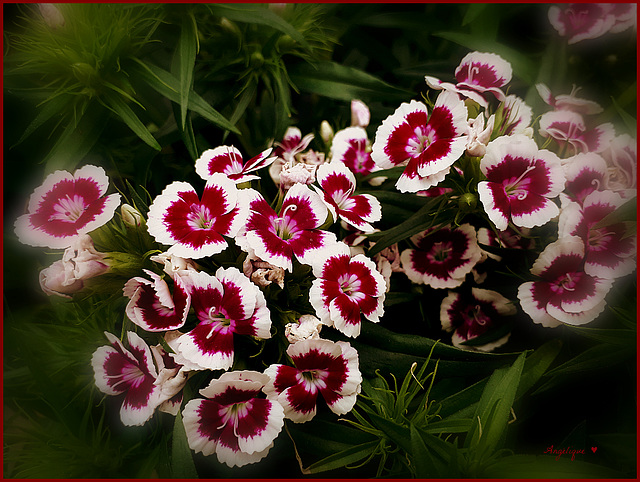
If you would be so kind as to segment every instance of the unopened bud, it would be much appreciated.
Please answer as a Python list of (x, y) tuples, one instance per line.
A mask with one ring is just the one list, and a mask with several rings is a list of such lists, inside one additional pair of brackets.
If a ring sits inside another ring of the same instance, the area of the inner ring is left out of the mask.
[(466, 212), (472, 211), (476, 208), (477, 204), (477, 195), (470, 193), (465, 193), (459, 197), (458, 202), (458, 206), (461, 211)]
[(54, 29), (63, 27), (65, 25), (65, 21), (64, 17), (58, 8), (54, 4), (48, 3), (39, 3), (38, 7), (43, 18), (45, 22), (50, 28)]
[(325, 120), (323, 120), (320, 127), (320, 135), (324, 142), (328, 144), (333, 138), (334, 136), (334, 132), (330, 124)]
[(138, 227), (142, 225), (143, 219), (142, 214), (136, 209), (128, 204), (124, 203), (121, 207), (121, 213), (123, 222), (127, 225), (131, 227)]

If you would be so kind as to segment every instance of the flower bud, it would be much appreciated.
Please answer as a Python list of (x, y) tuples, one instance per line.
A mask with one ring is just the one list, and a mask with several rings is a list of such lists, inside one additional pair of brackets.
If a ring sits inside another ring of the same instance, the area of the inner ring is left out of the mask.
[(459, 197), (458, 202), (458, 206), (461, 211), (465, 212), (469, 212), (475, 209), (477, 205), (477, 199), (478, 199), (476, 195), (472, 193), (465, 193)]
[(320, 127), (320, 135), (324, 142), (328, 144), (333, 138), (334, 136), (334, 132), (330, 124), (325, 120), (323, 120)]
[(137, 227), (141, 226), (143, 222), (143, 218), (141, 213), (135, 208), (128, 204), (124, 203), (121, 207), (121, 213), (123, 222), (128, 226), (133, 227)]
[(48, 3), (39, 3), (38, 7), (43, 18), (45, 22), (50, 28), (54, 29), (63, 27), (65, 25), (65, 21), (64, 17), (58, 8), (54, 4)]
[(366, 104), (359, 100), (351, 100), (351, 126), (368, 127), (370, 120), (370, 113), (369, 109)]

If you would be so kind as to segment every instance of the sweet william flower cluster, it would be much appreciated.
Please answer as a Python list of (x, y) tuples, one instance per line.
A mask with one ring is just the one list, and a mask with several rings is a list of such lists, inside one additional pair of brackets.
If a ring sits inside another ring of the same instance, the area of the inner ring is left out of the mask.
[[(371, 116), (365, 104), (354, 99), (351, 125), (334, 132), (329, 123), (323, 123), (322, 142), (292, 126), (278, 143), (247, 161), (234, 145), (205, 150), (195, 164), (201, 185), (175, 180), (153, 199), (146, 214), (123, 204), (120, 215), (129, 229), (146, 232), (158, 246), (149, 267), (122, 282), (127, 322), (126, 341), (106, 332), (108, 345), (97, 347), (91, 361), (99, 391), (117, 398), (124, 425), (143, 425), (159, 411), (177, 414), (180, 410), (190, 449), (235, 467), (258, 462), (267, 455), (286, 423), (305, 423), (323, 409), (343, 416), (355, 406), (362, 382), (357, 351), (348, 341), (359, 336), (365, 323), (385, 322), (385, 298), (400, 277), (438, 303), (442, 334), (460, 349), (489, 351), (509, 343), (509, 326), (525, 317), (544, 327), (585, 324), (597, 319), (616, 280), (635, 271), (635, 237), (622, 221), (601, 222), (636, 195), (636, 142), (629, 135), (616, 135), (613, 124), (596, 124), (589, 118), (602, 109), (596, 102), (579, 98), (577, 88), (569, 94), (554, 93), (542, 83), (536, 88), (549, 108), (537, 121), (525, 100), (507, 92), (513, 73), (510, 63), (492, 52), (469, 52), (449, 79), (425, 78), (430, 96), (402, 104), (368, 134)], [(107, 193), (109, 181), (101, 167), (85, 166), (72, 173), (56, 171), (32, 194), (27, 211), (16, 223), (16, 234), (29, 245), (66, 250), (61, 261), (41, 273), (43, 291), (68, 298), (110, 269), (111, 257), (92, 248), (91, 232), (112, 221), (121, 196)], [(405, 239), (385, 245), (380, 232), (384, 210), (375, 189), (392, 190), (414, 199), (456, 208), (456, 215), (415, 231)], [(537, 258), (514, 290), (501, 293), (490, 265), (515, 250), (534, 252)], [(256, 189), (255, 181), (269, 175), (279, 192), (272, 200)], [(280, 305), (283, 298), (304, 300), (292, 310)], [(184, 400), (184, 386), (193, 382), (193, 398)], [(559, 23), (566, 14), (552, 13)]]

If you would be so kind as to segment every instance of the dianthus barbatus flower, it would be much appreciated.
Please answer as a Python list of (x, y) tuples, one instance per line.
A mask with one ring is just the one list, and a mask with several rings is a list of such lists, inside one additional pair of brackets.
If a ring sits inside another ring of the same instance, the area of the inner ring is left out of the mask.
[(290, 345), (287, 349), (287, 353), (291, 358), (295, 366), (276, 364), (269, 366), (264, 372), (270, 379), (264, 389), (269, 399), (276, 401), (284, 408), (285, 417), (296, 423), (308, 422), (315, 416), (319, 395), (323, 398), (331, 410), (339, 415), (349, 412), (354, 406), (361, 387), (362, 378), (358, 365), (358, 352), (346, 342), (335, 342), (319, 339), (308, 339)]
[(333, 215), (334, 220), (341, 219), (356, 228), (368, 233), (372, 232), (374, 228), (369, 223), (379, 221), (382, 215), (380, 202), (373, 196), (368, 194), (354, 194), (356, 187), (356, 181), (354, 175), (347, 166), (338, 161), (332, 161), (331, 163), (320, 165), (316, 173), (316, 178), (322, 190), (315, 188), (323, 197), (325, 203)]
[(411, 237), (411, 242), (415, 245), (415, 249), (408, 249), (403, 251), (400, 256), (403, 269), (411, 281), (420, 284), (426, 284), (434, 288), (453, 288), (462, 284), (466, 276), (482, 257), (482, 252), (477, 242), (476, 228), (466, 223), (456, 228), (450, 227), (432, 228)]
[(463, 101), (455, 93), (443, 92), (438, 97), (430, 117), (426, 106), (422, 103), (414, 100), (409, 103), (404, 103), (378, 127), (372, 150), (371, 157), (380, 168), (387, 169), (396, 166), (407, 165), (395, 186), (402, 192), (415, 192), (428, 189), (443, 180), (453, 163), (465, 152), (468, 132), (467, 111)]
[(555, 327), (563, 323), (574, 325), (580, 325), (592, 322), (605, 308), (605, 297), (612, 285), (612, 281), (591, 276), (585, 273), (584, 268), (585, 247), (581, 239), (575, 236), (565, 236), (550, 244), (543, 250), (531, 269), (531, 273), (539, 279), (537, 281), (527, 282), (519, 286), (518, 295), (522, 309), (530, 316), (535, 323), (548, 327)]
[(609, 145), (615, 134), (614, 126), (610, 123), (605, 123), (593, 128), (588, 129), (582, 116), (576, 112), (560, 110), (547, 112), (542, 115), (539, 122), (540, 126), (539, 133), (544, 137), (552, 137), (562, 148), (568, 144), (572, 146), (574, 150), (573, 154), (584, 152), (601, 152)]
[(618, 192), (625, 198), (630, 198), (636, 195), (637, 185), (637, 140), (626, 134), (624, 134), (614, 138), (607, 149), (602, 153), (607, 163), (607, 177), (606, 188)]
[(120, 203), (120, 194), (105, 195), (109, 184), (109, 180), (104, 170), (99, 166), (86, 165), (72, 173), (59, 170), (48, 175), (41, 186), (36, 188), (29, 199), (28, 213), (21, 215), (15, 222), (15, 232), (21, 242), (32, 246), (60, 249), (69, 247), (83, 234), (88, 233), (105, 224), (113, 217), (115, 210)]
[(189, 447), (196, 452), (207, 456), (215, 453), (219, 461), (231, 467), (242, 466), (260, 461), (267, 455), (284, 424), (283, 408), (276, 402), (262, 397), (261, 393), (264, 386), (269, 380), (268, 376), (258, 372), (246, 370), (223, 373), (218, 379), (213, 379), (206, 388), (200, 390), (200, 394), (206, 399), (198, 398), (192, 399), (186, 404), (182, 414)]
[(339, 161), (343, 163), (354, 173), (358, 173), (366, 176), (378, 168), (371, 157), (368, 137), (364, 128), (360, 127), (348, 127), (337, 132), (332, 141), (330, 152), (332, 162)]
[(188, 278), (176, 273), (173, 277), (173, 294), (171, 293), (167, 284), (161, 277), (149, 270), (143, 270), (153, 281), (140, 277), (135, 277), (127, 281), (123, 289), (124, 296), (128, 297), (129, 301), (126, 307), (126, 315), (134, 323), (147, 331), (156, 332), (178, 329), (184, 325), (189, 311), (191, 297), (189, 293)]
[(214, 277), (205, 272), (190, 273), (190, 282), (191, 304), (199, 321), (198, 325), (189, 332), (175, 340), (178, 353), (191, 363), (204, 369), (229, 369), (234, 363), (234, 335), (241, 335), (258, 337), (263, 339), (270, 338), (271, 318), (263, 293), (241, 272), (236, 267), (219, 268)]
[(201, 258), (219, 253), (227, 247), (227, 242), (223, 236), (234, 237), (245, 222), (248, 215), (248, 207), (243, 190), (238, 190), (235, 183), (222, 173), (213, 173), (207, 182), (201, 200), (189, 182), (176, 181), (166, 187), (160, 195), (156, 197), (150, 207), (147, 224), (149, 233), (160, 243), (172, 246), (166, 252), (185, 258)]
[(567, 44), (573, 44), (586, 39), (593, 39), (601, 36), (610, 31), (616, 23), (616, 16), (611, 13), (609, 5), (593, 3), (574, 3), (564, 7), (554, 6), (549, 7), (548, 17), (551, 24), (558, 32), (560, 36), (567, 37)]
[(351, 257), (349, 247), (343, 243), (339, 243), (323, 252), (313, 264), (313, 272), (316, 278), (313, 282), (309, 292), (309, 300), (323, 324), (334, 327), (339, 331), (351, 337), (355, 337), (359, 335), (361, 327), (361, 314), (371, 321), (378, 322), (384, 311), (383, 305), (386, 289), (386, 284), (383, 276), (377, 271), (375, 263), (361, 253)]
[(497, 292), (473, 287), (470, 294), (466, 295), (451, 291), (441, 304), (440, 317), (443, 330), (453, 332), (452, 339), (453, 345), (463, 349), (483, 351), (490, 351), (506, 343), (510, 334), (504, 336), (497, 340), (483, 345), (475, 346), (465, 345), (464, 342), (474, 339), (499, 326), (501, 317), (515, 314), (517, 310), (512, 302)]
[(488, 104), (487, 95), (489, 92), (501, 102), (506, 98), (501, 89), (511, 80), (512, 72), (511, 64), (495, 53), (486, 53), (474, 51), (467, 54), (456, 69), (455, 74), (457, 84), (443, 82), (433, 77), (425, 76), (426, 83), (432, 88), (448, 90), (469, 98), (486, 108)]
[(559, 238), (567, 236), (579, 236), (585, 244), (585, 260), (584, 271), (589, 275), (601, 278), (612, 279), (630, 274), (636, 267), (634, 256), (636, 252), (636, 241), (635, 236), (626, 236), (627, 229), (624, 223), (612, 223), (608, 225), (596, 228), (596, 224), (623, 204), (625, 200), (618, 194), (611, 191), (595, 191), (585, 197), (582, 205), (572, 202), (563, 207), (559, 219)]
[(319, 195), (303, 184), (296, 184), (286, 193), (279, 215), (274, 210), (256, 190), (247, 190), (251, 195), (249, 216), (245, 226), (236, 238), (236, 243), (248, 252), (252, 248), (258, 258), (292, 272), (294, 257), (304, 264), (310, 264), (309, 259), (316, 250), (337, 242), (334, 234), (318, 228), (326, 221), (329, 211)]
[(539, 150), (535, 141), (523, 135), (499, 137), (488, 144), (486, 153), (480, 163), (480, 168), (487, 180), (478, 183), (479, 197), (489, 218), (499, 231), (506, 229), (510, 221), (517, 226), (529, 228), (545, 224), (559, 213), (558, 207), (550, 199), (556, 197), (563, 190), (565, 181), (560, 161), (554, 153), (546, 150)]
[(564, 192), (559, 195), (563, 206), (568, 202), (573, 201), (578, 202), (580, 205), (588, 195), (595, 191), (604, 189), (606, 185), (607, 173), (607, 168), (606, 161), (599, 155), (595, 153), (581, 153), (561, 161), (563, 164), (563, 170), (566, 180)]
[(574, 85), (570, 94), (563, 94), (555, 96), (552, 94), (550, 89), (543, 83), (540, 83), (535, 86), (542, 99), (555, 110), (566, 110), (575, 112), (582, 115), (596, 114), (602, 112), (603, 108), (597, 103), (593, 101), (576, 97), (577, 94), (580, 88)]
[(209, 149), (205, 151), (195, 163), (195, 169), (197, 174), (206, 181), (210, 179), (211, 175), (217, 172), (225, 174), (237, 184), (261, 178), (259, 176), (251, 173), (260, 169), (268, 166), (276, 160), (276, 156), (268, 157), (272, 150), (272, 148), (265, 150), (245, 163), (239, 150), (233, 146), (220, 146), (214, 149)]
[(161, 386), (155, 384), (157, 373), (149, 346), (134, 332), (127, 332), (129, 351), (124, 347), (118, 338), (109, 333), (104, 332), (111, 345), (99, 347), (92, 356), (92, 363), (96, 385), (100, 391), (108, 395), (119, 395), (124, 394), (120, 415), (123, 425), (142, 425), (151, 418), (155, 410), (167, 397), (163, 399)]

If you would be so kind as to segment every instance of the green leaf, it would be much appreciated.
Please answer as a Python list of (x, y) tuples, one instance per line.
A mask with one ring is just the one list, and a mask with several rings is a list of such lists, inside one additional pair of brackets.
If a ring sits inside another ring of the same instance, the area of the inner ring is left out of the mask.
[(107, 123), (105, 119), (107, 112), (99, 106), (95, 106), (86, 110), (75, 126), (71, 123), (67, 126), (43, 161), (46, 165), (45, 172), (50, 173), (57, 169), (61, 169), (72, 170), (87, 155), (98, 140)]
[(571, 460), (571, 455), (561, 456), (557, 461), (555, 456), (537, 455), (515, 455), (502, 458), (484, 468), (478, 476), (484, 478), (551, 478), (555, 479), (566, 478), (622, 478), (623, 474), (614, 470), (594, 464), (576, 460)]
[(303, 474), (308, 475), (332, 470), (346, 466), (360, 461), (374, 453), (380, 443), (377, 439), (373, 441), (359, 444), (327, 457), (302, 469)]
[(591, 328), (580, 326), (576, 326), (566, 325), (567, 329), (582, 336), (607, 344), (627, 346), (629, 347), (636, 346), (637, 340), (637, 334), (635, 330), (623, 329), (603, 329)]
[(414, 210), (421, 208), (425, 203), (425, 197), (392, 191), (374, 190), (358, 190), (356, 194), (366, 194), (374, 196), (382, 203), (384, 212), (384, 206), (388, 204), (399, 206), (407, 209)]
[(557, 339), (549, 341), (537, 349), (530, 355), (527, 358), (524, 365), (516, 394), (516, 399), (520, 398), (521, 396), (534, 386), (537, 381), (541, 378), (560, 352), (563, 343)]
[(379, 429), (385, 433), (389, 439), (408, 453), (411, 453), (412, 448), (411, 445), (411, 437), (409, 428), (399, 424), (392, 420), (380, 416), (374, 413), (370, 413), (369, 417), (372, 423)]
[(427, 229), (437, 225), (450, 217), (443, 214), (443, 211), (437, 209), (437, 205), (442, 203), (442, 200), (438, 198), (431, 199), (411, 217), (398, 225), (369, 237), (377, 242), (370, 248), (366, 254), (370, 257), (378, 253), (388, 246), (408, 238)]
[(447, 419), (429, 423), (423, 430), (427, 433), (435, 434), (446, 433), (458, 433), (467, 432), (470, 428), (473, 421), (469, 418), (466, 419), (460, 418), (458, 419)]
[(462, 26), (465, 26), (471, 23), (487, 8), (487, 4), (481, 3), (473, 4), (468, 5), (462, 22)]
[(358, 69), (329, 61), (325, 61), (312, 64), (300, 64), (293, 66), (289, 69), (289, 76), (293, 82), (300, 90), (344, 101), (350, 101), (354, 99), (373, 100), (394, 100), (405, 99), (413, 93), (395, 87), (370, 74)]
[(69, 98), (64, 95), (58, 95), (44, 102), (37, 115), (27, 127), (19, 139), (10, 147), (13, 148), (21, 143), (40, 126), (50, 119), (57, 115), (61, 115), (64, 108), (69, 102)]
[(437, 32), (432, 35), (443, 38), (473, 50), (496, 53), (502, 57), (511, 64), (514, 74), (531, 84), (535, 82), (537, 69), (535, 63), (526, 56), (516, 50), (494, 41), (476, 37), (478, 36), (456, 32)]
[(196, 470), (191, 451), (189, 446), (181, 414), (179, 410), (174, 423), (172, 441), (171, 464), (172, 478), (199, 478)]
[(447, 468), (445, 464), (431, 453), (431, 452), (426, 446), (422, 437), (414, 425), (410, 424), (410, 431), (411, 452), (413, 464), (415, 467), (415, 477), (420, 479), (433, 478), (442, 476), (442, 470)]
[(197, 46), (198, 48), (197, 25), (193, 13), (189, 12), (188, 14), (183, 15), (178, 47), (179, 59), (180, 99), (180, 124), (184, 129), (186, 126), (186, 118), (188, 107), (190, 91), (192, 90), (193, 73), (195, 65)]
[(215, 15), (220, 17), (224, 17), (232, 21), (255, 24), (264, 25), (268, 26), (288, 35), (306, 49), (311, 49), (304, 36), (290, 24), (277, 14), (269, 9), (265, 6), (246, 4), (241, 4), (225, 5), (217, 4), (215, 5), (208, 5), (209, 10)]
[[(173, 102), (180, 104), (180, 81), (167, 71), (152, 64), (142, 61), (138, 59), (134, 59), (135, 63), (131, 65), (131, 71), (156, 91)], [(240, 130), (212, 107), (199, 95), (195, 91), (191, 90), (189, 96), (188, 108), (218, 126), (240, 135)]]
[(122, 119), (129, 128), (142, 140), (151, 147), (157, 150), (161, 150), (161, 146), (129, 106), (124, 102), (120, 96), (114, 95), (105, 96), (103, 98), (107, 106)]
[(475, 412), (474, 423), (465, 440), (465, 445), (474, 452), (476, 459), (482, 459), (493, 453), (497, 448), (507, 426), (525, 360), (526, 354), (522, 353), (511, 367), (498, 369), (490, 377), (485, 387)]

